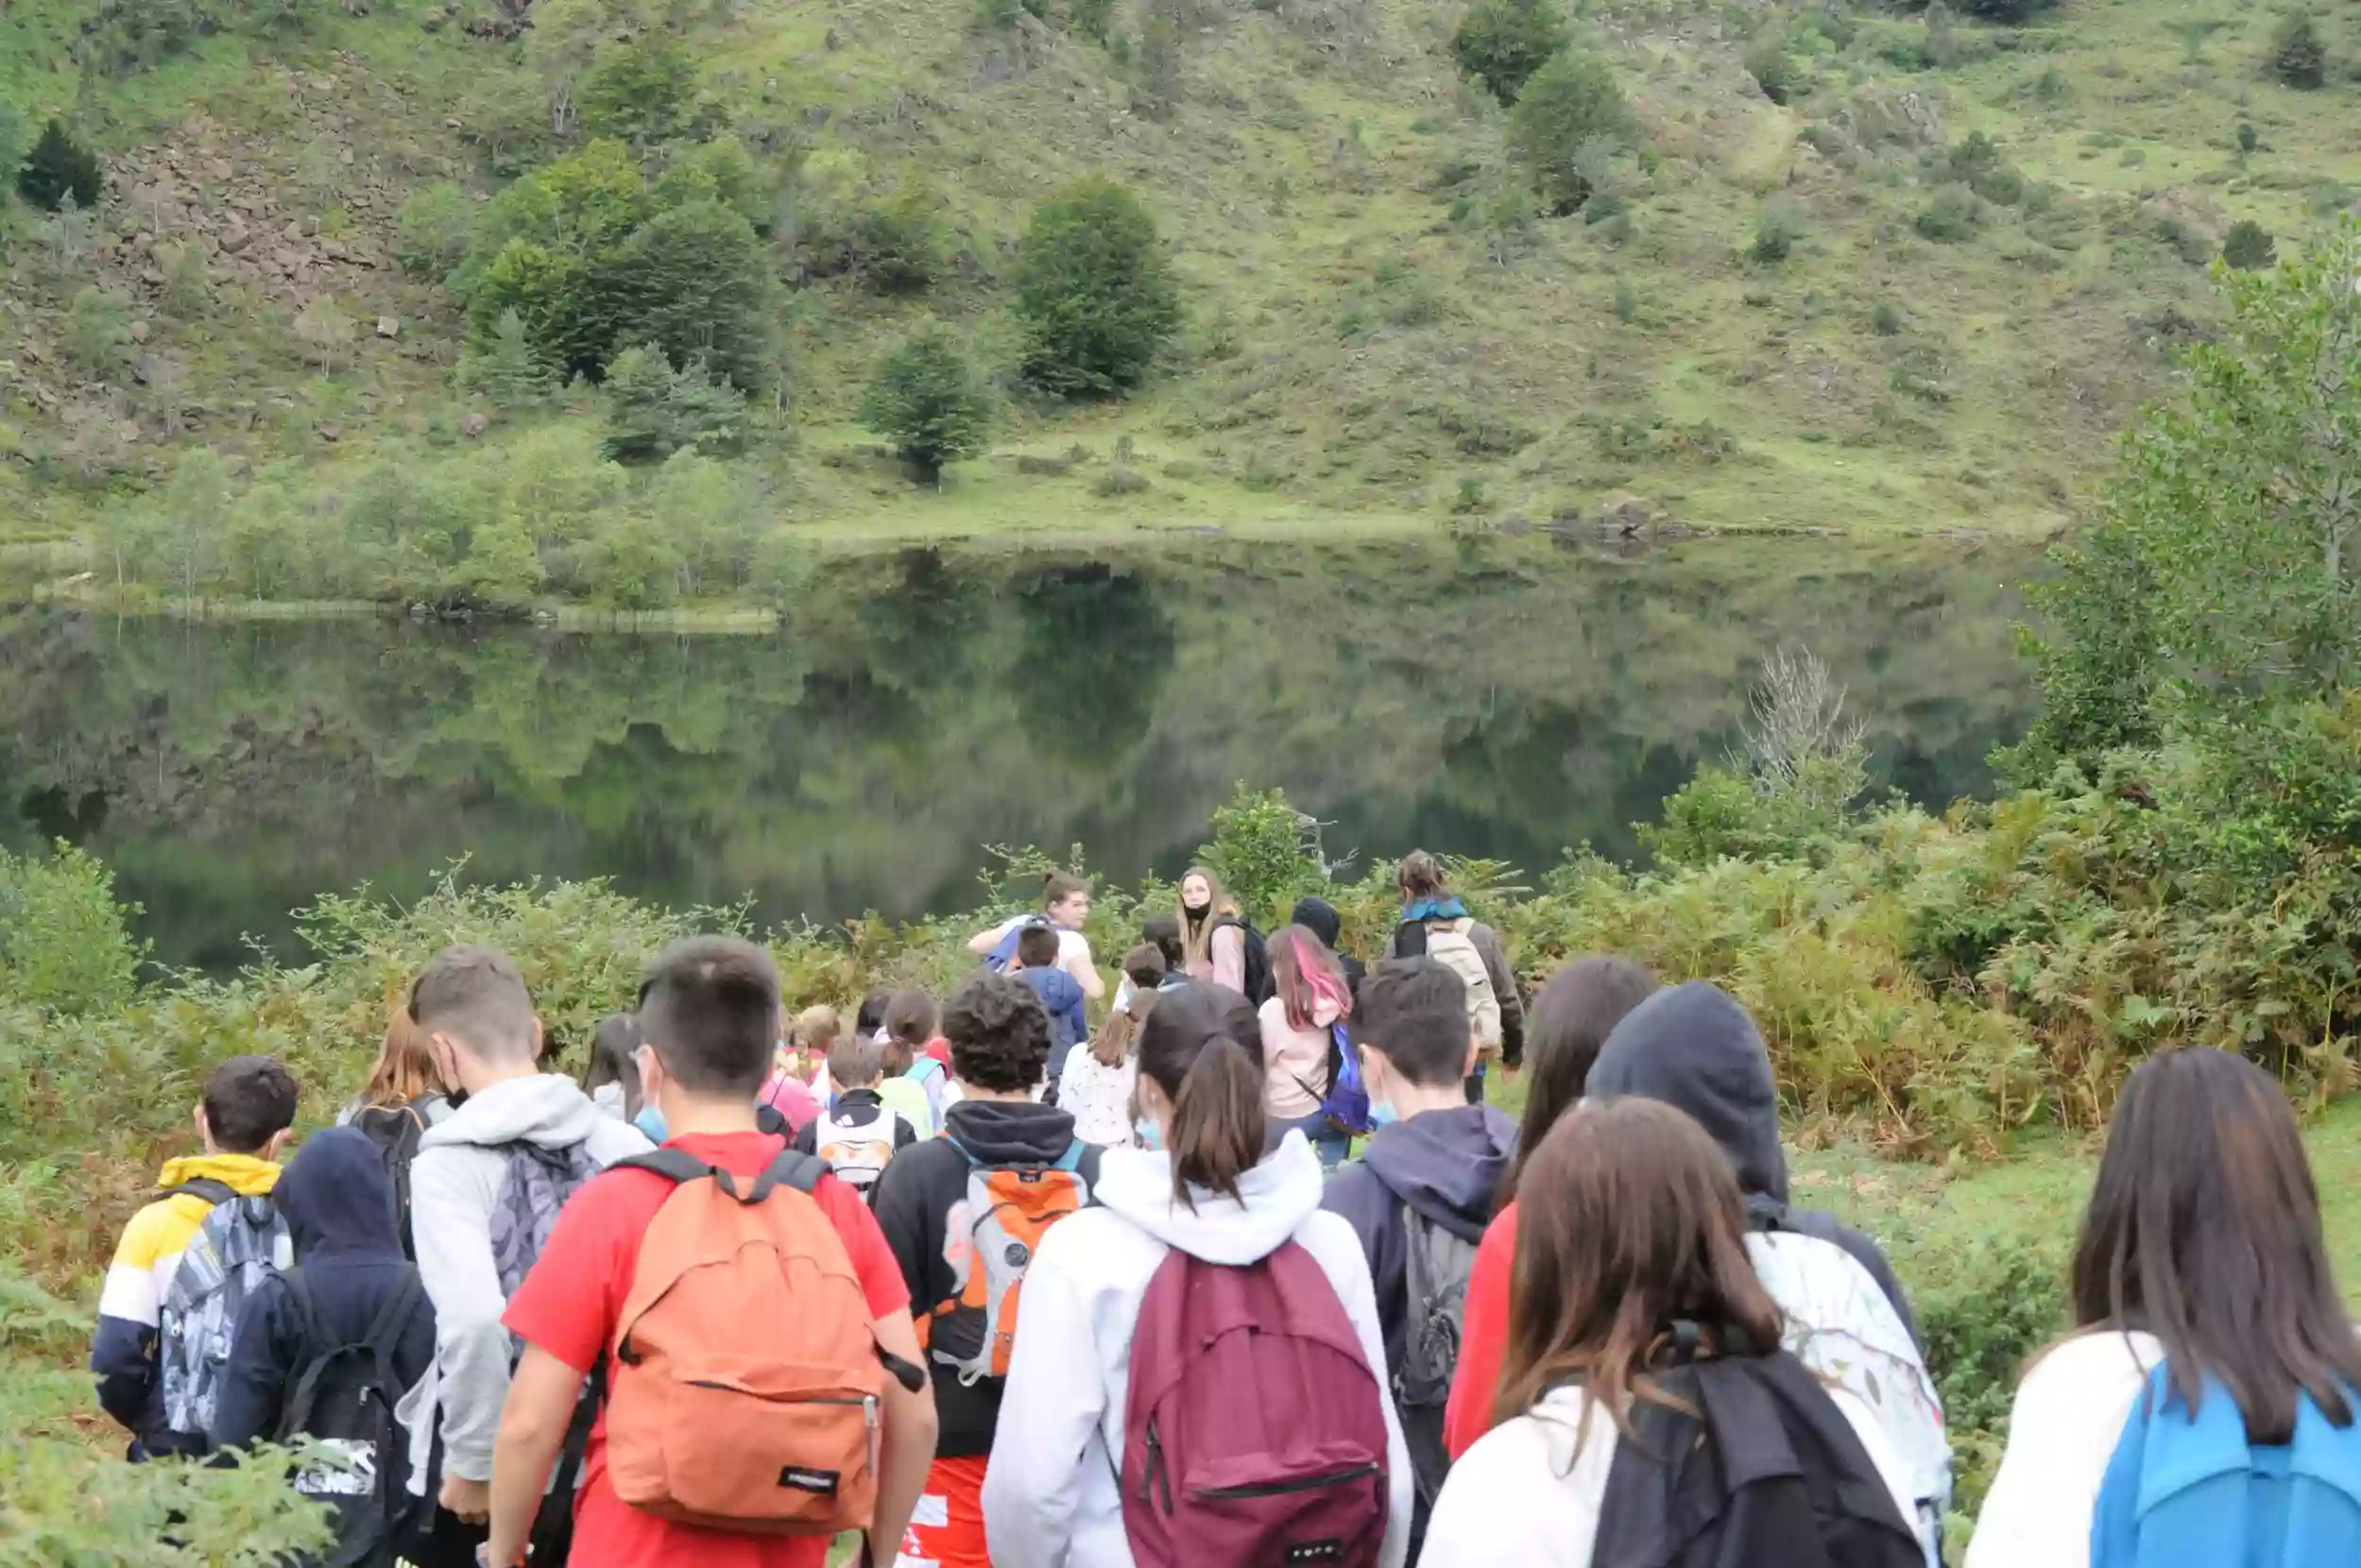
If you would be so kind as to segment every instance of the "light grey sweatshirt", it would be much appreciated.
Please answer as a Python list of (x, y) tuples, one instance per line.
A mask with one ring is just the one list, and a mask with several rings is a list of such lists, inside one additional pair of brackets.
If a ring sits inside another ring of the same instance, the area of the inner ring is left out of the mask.
[[(493, 1443), (511, 1377), (511, 1340), (501, 1321), (505, 1305), (491, 1248), (489, 1222), (508, 1160), (501, 1145), (527, 1142), (552, 1149), (583, 1144), (600, 1167), (651, 1147), (639, 1130), (601, 1111), (569, 1077), (539, 1075), (499, 1083), (469, 1099), (423, 1133), (411, 1171), (412, 1222), (419, 1275), (436, 1315), (437, 1353), (425, 1414), (439, 1421), (445, 1445), (444, 1473), (470, 1480), (489, 1480)], [(433, 1433), (429, 1420), (414, 1426), (414, 1440)]]

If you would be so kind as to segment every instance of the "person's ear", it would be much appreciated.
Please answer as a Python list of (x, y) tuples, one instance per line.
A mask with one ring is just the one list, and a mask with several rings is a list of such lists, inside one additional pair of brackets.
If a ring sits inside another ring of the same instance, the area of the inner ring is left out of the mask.
[(1382, 1048), (1372, 1041), (1362, 1040), (1358, 1045), (1361, 1066), (1361, 1081), (1363, 1089), (1373, 1103), (1384, 1100), (1394, 1069)]
[(1466, 1053), (1460, 1077), (1463, 1079), (1474, 1076), (1482, 1053), (1482, 1042), (1480, 1034), (1471, 1029)]
[(546, 1027), (537, 1014), (533, 1018), (534, 1039), (533, 1059), (538, 1065), (541, 1061), (546, 1048)]
[(194, 1127), (202, 1147), (210, 1149), (213, 1142), (208, 1121), (201, 1099), (193, 1109), (192, 1118)]
[(643, 1043), (637, 1050), (636, 1057), (641, 1078), (641, 1102), (643, 1106), (658, 1103), (659, 1091), (664, 1080), (661, 1059), (653, 1047)]
[(291, 1126), (280, 1130), (270, 1137), (260, 1156), (266, 1161), (275, 1162), (279, 1160), (283, 1150), (291, 1138), (293, 1130)]
[(1160, 1125), (1168, 1121), (1172, 1109), (1171, 1101), (1159, 1085), (1152, 1079), (1142, 1074), (1136, 1080), (1135, 1096), (1138, 1116)]
[(428, 1035), (429, 1052), (448, 1092), (455, 1093), (465, 1088), (458, 1068), (458, 1051), (449, 1036), (438, 1031)]

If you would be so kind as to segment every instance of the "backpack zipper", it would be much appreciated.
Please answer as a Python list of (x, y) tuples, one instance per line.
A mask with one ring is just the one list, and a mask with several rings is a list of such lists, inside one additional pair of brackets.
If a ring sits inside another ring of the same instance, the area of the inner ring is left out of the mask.
[(1376, 1476), (1379, 1466), (1372, 1462), (1326, 1474), (1286, 1481), (1251, 1484), (1200, 1491), (1196, 1495), (1207, 1499), (1233, 1500), (1275, 1496), (1343, 1484)]
[(1163, 1511), (1169, 1516), (1175, 1511), (1167, 1467), (1156, 1423), (1152, 1419), (1147, 1426), (1145, 1437), (1147, 1455), (1142, 1473), (1143, 1489), (1152, 1504), (1161, 1482)]

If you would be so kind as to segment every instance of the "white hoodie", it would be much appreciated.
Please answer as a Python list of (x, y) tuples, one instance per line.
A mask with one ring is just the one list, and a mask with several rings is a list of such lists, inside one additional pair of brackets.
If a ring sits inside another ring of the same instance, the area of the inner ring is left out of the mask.
[[(422, 1387), (422, 1405), (404, 1406), (415, 1450), (431, 1438), (437, 1410), (446, 1445), (444, 1472), (470, 1480), (489, 1479), (492, 1444), (510, 1381), (511, 1340), (500, 1319), (506, 1306), (491, 1249), (489, 1224), (509, 1157), (501, 1146), (522, 1142), (556, 1149), (582, 1143), (600, 1167), (651, 1147), (641, 1131), (605, 1113), (569, 1078), (546, 1074), (503, 1082), (472, 1096), (422, 1134), (411, 1169), (412, 1226), (420, 1281), (436, 1311), (437, 1350), (435, 1371)], [(414, 1489), (425, 1483), (423, 1456), (413, 1463)]]
[[(1329, 1278), (1384, 1389), (1382, 1332), (1366, 1259), (1348, 1221), (1320, 1209), (1324, 1177), (1317, 1157), (1298, 1132), (1240, 1179), (1241, 1202), (1198, 1190), (1195, 1211), (1173, 1201), (1169, 1155), (1162, 1151), (1110, 1149), (1103, 1154), (1096, 1206), (1051, 1229), (1027, 1271), (1023, 1307), (984, 1487), (984, 1512), (991, 1559), (1023, 1568), (1133, 1568), (1122, 1521), (1119, 1486), (1132, 1334), (1149, 1283), (1172, 1247), (1208, 1263), (1236, 1266), (1258, 1261), (1291, 1239), (1300, 1244)], [(1380, 1559), (1385, 1568), (1401, 1568), (1407, 1558), (1414, 1477), (1389, 1393), (1380, 1397), (1387, 1433), (1391, 1510)]]

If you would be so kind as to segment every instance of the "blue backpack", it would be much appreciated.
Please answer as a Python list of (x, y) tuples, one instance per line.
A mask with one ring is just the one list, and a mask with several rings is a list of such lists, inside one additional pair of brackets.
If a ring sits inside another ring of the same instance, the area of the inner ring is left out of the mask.
[(2333, 1426), (2308, 1394), (2301, 1396), (2293, 1440), (2284, 1446), (2250, 1446), (2240, 1407), (2221, 1384), (2209, 1378), (2194, 1418), (2160, 1363), (2128, 1422), (2104, 1477), (2093, 1518), (2091, 1568), (2298, 1568), (2361, 1561), (2361, 1420), (2341, 1430)]
[(1322, 1096), (1319, 1113), (1334, 1130), (1347, 1136), (1360, 1136), (1372, 1131), (1370, 1099), (1363, 1084), (1357, 1051), (1342, 1021), (1331, 1025), (1332, 1045), (1329, 1054), (1326, 1094)]
[(1015, 959), (1018, 941), (1024, 930), (1033, 928), (1056, 928), (1045, 915), (1032, 914), (1018, 922), (1005, 932), (984, 960), (984, 966), (994, 973), (1004, 973)]

